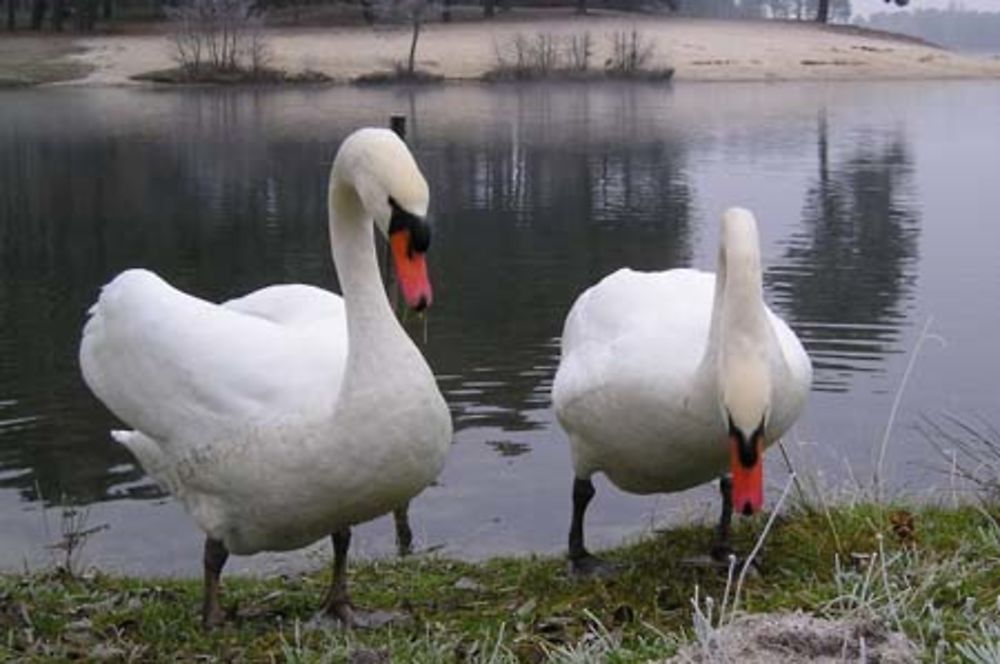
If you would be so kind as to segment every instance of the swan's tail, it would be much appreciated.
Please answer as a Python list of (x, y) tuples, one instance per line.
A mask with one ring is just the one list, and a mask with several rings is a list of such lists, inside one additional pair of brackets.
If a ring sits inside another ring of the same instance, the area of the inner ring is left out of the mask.
[(112, 430), (110, 433), (112, 438), (115, 442), (129, 448), (137, 432), (130, 430)]
[(109, 433), (114, 441), (126, 447), (136, 459), (146, 473), (164, 489), (176, 495), (179, 487), (178, 479), (169, 460), (155, 440), (139, 431), (131, 430), (113, 430)]

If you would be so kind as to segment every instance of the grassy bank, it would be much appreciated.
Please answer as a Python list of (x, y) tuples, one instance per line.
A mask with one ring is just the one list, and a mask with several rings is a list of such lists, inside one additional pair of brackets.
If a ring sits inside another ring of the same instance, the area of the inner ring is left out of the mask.
[(75, 79), (84, 76), (92, 70), (92, 66), (66, 58), (71, 54), (80, 53), (85, 50), (74, 44), (72, 39), (68, 37), (5, 36), (0, 41), (0, 88), (29, 86)]
[[(671, 656), (681, 643), (695, 639), (693, 598), (697, 592), (702, 613), (714, 602), (714, 615), (726, 593), (727, 571), (689, 563), (705, 551), (712, 535), (709, 528), (691, 527), (668, 531), (607, 553), (627, 570), (611, 580), (578, 581), (567, 578), (562, 560), (550, 558), (497, 559), (478, 565), (430, 557), (357, 563), (351, 572), (356, 603), (364, 608), (403, 609), (414, 619), (407, 625), (351, 633), (310, 630), (305, 626), (326, 588), (327, 574), (261, 580), (231, 577), (224, 580), (224, 603), (233, 610), (228, 626), (207, 634), (199, 626), (200, 581), (113, 578), (99, 574), (74, 578), (58, 573), (0, 577), (0, 660), (47, 661), (79, 657), (109, 661), (193, 660), (202, 656), (251, 661), (427, 661), (600, 661), (623, 662), (654, 661)], [(963, 661), (963, 654), (1000, 652), (1000, 527), (988, 511), (973, 507), (904, 509), (862, 505), (821, 512), (795, 510), (777, 520), (761, 552), (759, 571), (748, 574), (739, 597), (739, 613), (799, 609), (821, 616), (861, 615), (880, 619), (888, 628), (902, 630), (921, 646), (928, 661)], [(735, 543), (739, 551), (750, 551), (765, 522), (756, 519), (737, 528)]]

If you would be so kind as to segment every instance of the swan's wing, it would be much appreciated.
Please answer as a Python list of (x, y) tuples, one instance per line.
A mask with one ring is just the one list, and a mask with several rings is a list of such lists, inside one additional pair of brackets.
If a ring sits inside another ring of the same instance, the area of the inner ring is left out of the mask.
[(774, 441), (786, 432), (800, 415), (806, 403), (812, 382), (812, 366), (809, 357), (797, 336), (784, 321), (768, 309), (780, 352), (780, 358), (775, 358), (774, 371), (778, 378), (772, 388), (772, 400), (768, 439)]
[(301, 284), (283, 284), (264, 288), (242, 297), (230, 300), (221, 305), (227, 308), (250, 315), (259, 317), (280, 325), (304, 327), (318, 323), (345, 326), (346, 322), (343, 299), (338, 295), (320, 288)]
[[(128, 270), (105, 286), (86, 323), (80, 349), (81, 368), (86, 383), (114, 414), (160, 446), (211, 443), (234, 438), (238, 431), (335, 402), (346, 356), (346, 328), (331, 299), (305, 286), (274, 287), (220, 306), (183, 293), (146, 270)], [(301, 301), (327, 303), (325, 312), (300, 325), (296, 321), (310, 317), (280, 302), (283, 288)]]
[(574, 304), (565, 323), (561, 345), (562, 353), (553, 388), (553, 401), (558, 413), (565, 410), (570, 404), (614, 385), (614, 390), (645, 389), (641, 386), (653, 380), (658, 391), (673, 385), (682, 385), (696, 369), (705, 350), (710, 323), (715, 275), (691, 269), (678, 269), (661, 272), (639, 272), (622, 268), (583, 293)]

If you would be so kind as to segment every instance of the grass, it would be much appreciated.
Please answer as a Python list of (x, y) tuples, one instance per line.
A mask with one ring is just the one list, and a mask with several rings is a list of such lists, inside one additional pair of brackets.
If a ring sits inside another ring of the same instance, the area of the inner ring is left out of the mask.
[[(681, 527), (606, 553), (628, 569), (615, 579), (578, 581), (566, 577), (563, 560), (552, 558), (505, 558), (474, 564), (432, 557), (360, 562), (351, 568), (355, 601), (364, 608), (403, 609), (415, 618), (407, 625), (353, 633), (311, 630), (304, 627), (328, 584), (325, 573), (270, 579), (224, 578), (224, 600), (233, 617), (219, 632), (203, 633), (198, 616), (201, 588), (198, 580), (156, 580), (113, 577), (98, 573), (77, 577), (55, 572), (0, 577), (0, 660), (45, 661), (80, 658), (122, 661), (192, 660), (207, 656), (230, 660), (299, 662), (380, 661), (437, 662), (642, 662), (669, 656), (683, 643), (697, 637), (693, 597), (712, 597), (717, 607), (734, 581), (724, 570), (686, 565), (684, 561), (705, 552), (712, 536), (709, 527)], [(824, 516), (798, 507), (777, 518), (759, 555), (760, 572), (746, 575), (739, 597), (739, 611), (751, 613), (798, 609), (826, 617), (865, 614), (905, 632), (925, 650), (927, 661), (988, 661), (1000, 648), (1000, 528), (991, 512), (982, 508), (894, 507), (867, 504), (833, 508)], [(765, 524), (756, 518), (736, 528), (735, 545), (749, 552)]]
[(85, 76), (92, 69), (87, 65), (71, 60), (66, 56), (83, 51), (80, 47), (74, 45), (71, 38), (63, 37), (12, 36), (6, 34), (0, 41), (0, 88), (9, 87), (21, 87), (74, 79)]
[(182, 67), (176, 67), (167, 69), (146, 72), (132, 76), (133, 80), (167, 84), (207, 84), (230, 85), (257, 84), (323, 84), (335, 82), (330, 77), (321, 72), (311, 70), (295, 73), (291, 73), (271, 68), (222, 70), (205, 67), (193, 72)]
[(368, 73), (353, 78), (352, 83), (359, 85), (382, 85), (411, 84), (422, 85), (440, 83), (444, 81), (444, 76), (417, 68), (411, 72), (403, 63), (397, 63), (393, 69)]

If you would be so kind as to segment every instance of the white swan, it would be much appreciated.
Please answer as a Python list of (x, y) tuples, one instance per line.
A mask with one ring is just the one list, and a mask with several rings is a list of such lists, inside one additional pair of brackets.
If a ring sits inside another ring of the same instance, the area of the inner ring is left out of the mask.
[(136, 431), (113, 432), (154, 478), (178, 498), (206, 533), (204, 621), (209, 626), (222, 620), (217, 581), (229, 552), (239, 554), (299, 548), (331, 533), (334, 541), (334, 582), (323, 609), (348, 624), (358, 617), (350, 608), (346, 582), (346, 560), (351, 525), (370, 520), (402, 504), (428, 486), (441, 471), (452, 436), (451, 414), (423, 357), (397, 321), (385, 295), (375, 254), (373, 224), (389, 236), (404, 297), (410, 306), (420, 310), (432, 301), (424, 256), (429, 242), (427, 185), (407, 147), (389, 130), (362, 129), (349, 136), (339, 149), (331, 171), (328, 195), (330, 243), (344, 298), (308, 285), (273, 286), (218, 306), (176, 290), (148, 270), (127, 270), (104, 287), (84, 329), (79, 358), (85, 382), (107, 407)]
[[(811, 364), (797, 337), (763, 302), (759, 243), (756, 223), (750, 211), (733, 208), (724, 213), (717, 275), (689, 269), (645, 273), (622, 268), (581, 294), (567, 317), (561, 343), (561, 359), (551, 392), (556, 414), (570, 441), (575, 474), (569, 554), (572, 569), (580, 574), (603, 570), (603, 564), (588, 553), (584, 545), (583, 518), (594, 491), (590, 477), (601, 471), (620, 489), (639, 494), (679, 491), (723, 475), (723, 516), (715, 553), (726, 551), (733, 500), (741, 513), (757, 511), (763, 503), (762, 451), (788, 429), (803, 409), (811, 381)], [(733, 483), (724, 474), (729, 465)]]

